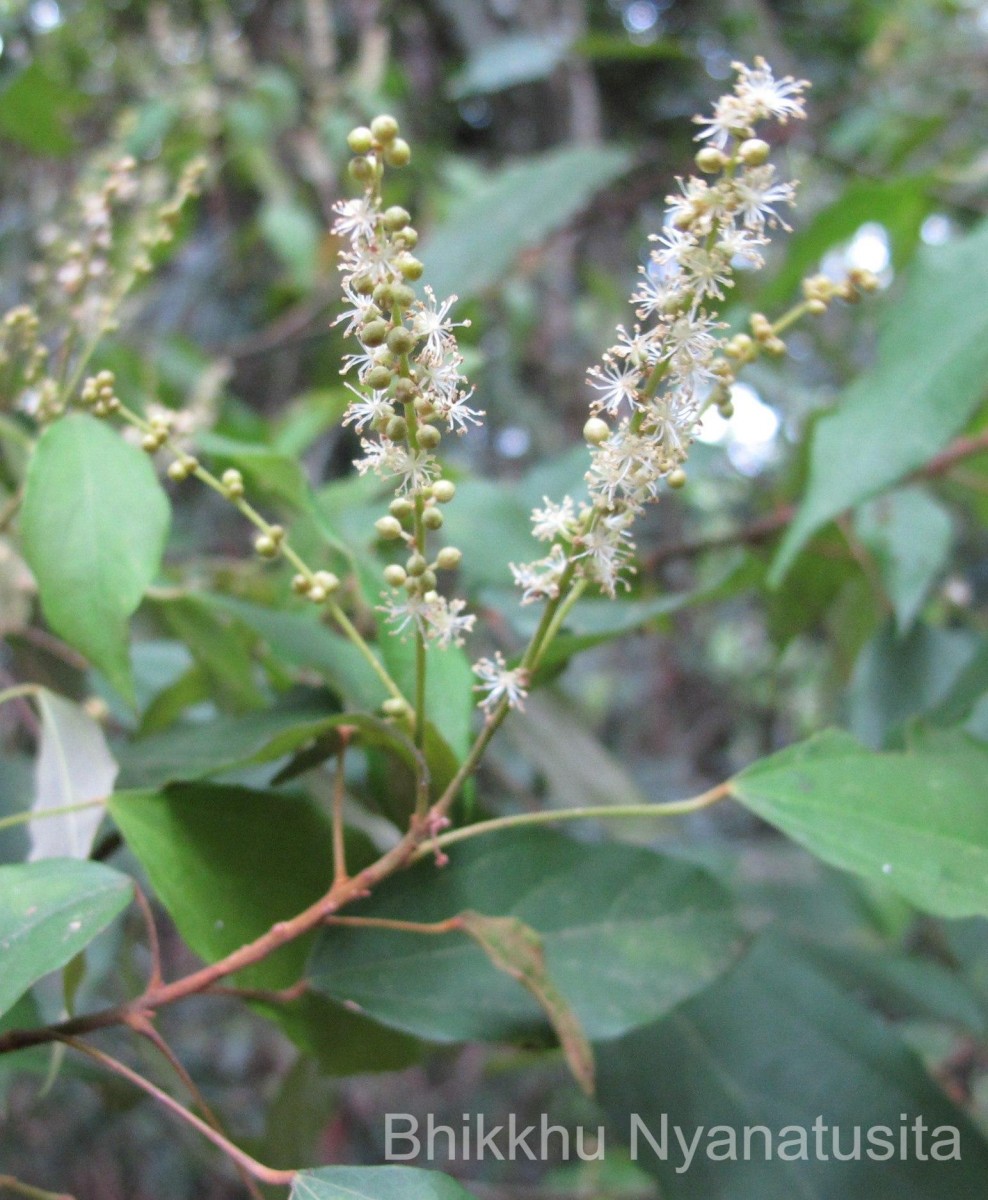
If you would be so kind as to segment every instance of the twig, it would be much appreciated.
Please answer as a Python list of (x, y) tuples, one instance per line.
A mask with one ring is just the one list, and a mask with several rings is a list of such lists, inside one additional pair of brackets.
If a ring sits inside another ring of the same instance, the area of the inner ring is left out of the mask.
[(276, 1170), (259, 1162), (146, 1078), (111, 1056), (73, 1037), (60, 1036), (58, 1040), (90, 1058), (118, 1076), (127, 1080), (156, 1099), (160, 1103), (194, 1128), (241, 1166), (255, 1179), (261, 1182), (276, 1185), (290, 1185), (298, 1172), (294, 1170)]
[(75, 1200), (72, 1196), (66, 1193), (55, 1193), (29, 1185), (10, 1175), (0, 1174), (0, 1191), (7, 1190), (28, 1198), (28, 1200)]
[(161, 964), (160, 942), (156, 925), (149, 901), (140, 886), (135, 883), (134, 888), (136, 901), (141, 912), (147, 932), (148, 944), (151, 960), (151, 968), (148, 983), (148, 988), (157, 988), (163, 983)]
[(335, 771), (332, 808), (332, 837), (334, 872), (334, 885), (338, 885), (346, 881), (348, 877), (346, 857), (344, 814), (345, 790), (345, 754), (351, 738), (357, 731), (356, 727), (344, 725), (337, 728), (340, 742)]
[[(360, 917), (329, 917), (326, 924), (362, 928), (377, 928), (423, 935), (442, 935), (463, 930), (463, 921), (459, 916), (453, 917), (436, 923), (425, 923), (386, 918)], [(431, 851), (431, 844), (425, 848), (425, 852)]]

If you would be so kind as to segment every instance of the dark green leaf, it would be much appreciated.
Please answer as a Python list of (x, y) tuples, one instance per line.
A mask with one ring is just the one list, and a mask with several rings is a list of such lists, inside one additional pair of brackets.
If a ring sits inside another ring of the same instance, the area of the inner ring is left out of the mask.
[(612, 147), (567, 147), (544, 152), (534, 159), (517, 162), (491, 175), (475, 193), (458, 205), (448, 219), (427, 238), (420, 255), (428, 265), (428, 280), (440, 296), (454, 292), (461, 297), (473, 296), (499, 283), (522, 251), (543, 242), (551, 234), (564, 227), (594, 195), (624, 173), (631, 163), (626, 151)]
[(497, 38), (479, 46), (472, 54), (465, 67), (454, 76), (447, 88), (448, 94), (454, 99), (477, 93), (493, 93), (524, 83), (535, 81), (549, 76), (566, 56), (569, 39), (558, 35), (538, 35), (521, 33)]
[(290, 1200), (471, 1200), (471, 1195), (450, 1177), (438, 1172), (395, 1166), (382, 1167), (332, 1167), (300, 1172), (293, 1185)]
[(25, 555), (38, 582), (44, 614), (54, 630), (88, 657), (130, 701), (134, 693), (128, 650), (127, 622), (158, 570), (169, 526), (169, 506), (145, 454), (125, 442), (116, 432), (87, 415), (72, 415), (52, 424), (40, 437), (28, 470), (21, 526)]
[(39, 862), (0, 867), (0, 1014), (6, 1012), (36, 981), (67, 964), (131, 902), (133, 885), (128, 877), (99, 863), (67, 859), (47, 859)]
[[(494, 916), (513, 916), (535, 929), (543, 941), (548, 972), (591, 1038), (612, 1037), (663, 1012), (707, 984), (729, 963), (737, 949), (737, 931), (723, 892), (702, 870), (674, 859), (620, 845), (584, 845), (545, 831), (522, 830), (499, 833), (453, 849), (453, 863), (438, 873), (431, 860), (390, 881), (354, 913), (433, 923), (468, 909)], [(480, 950), (458, 935), (428, 938), (407, 933), (339, 927), (322, 933), (310, 967), (314, 986), (342, 1002), (353, 1001), (377, 1020), (437, 1041), (490, 1040), (528, 1035), (545, 1028), (537, 1006), (514, 982), (497, 973)]]
[[(638, 1115), (637, 1163), (658, 1177), (667, 1200), (709, 1200), (713, 1197), (767, 1200), (872, 1200), (879, 1195), (913, 1200), (948, 1194), (952, 1200), (979, 1200), (988, 1168), (988, 1147), (966, 1116), (934, 1085), (914, 1056), (880, 1020), (835, 988), (829, 980), (804, 961), (796, 945), (765, 937), (734, 971), (663, 1020), (598, 1048), (599, 1094), (618, 1138), (627, 1139)], [(919, 1160), (914, 1150), (916, 1118), (924, 1120), (923, 1150), (928, 1157), (935, 1141), (944, 1155), (950, 1151), (949, 1134), (932, 1132), (946, 1125), (958, 1131), (961, 1161)], [(850, 1154), (857, 1129), (861, 1147), (857, 1160), (840, 1162), (833, 1152), (834, 1126), (838, 1129), (840, 1151)], [(663, 1159), (641, 1131), (643, 1124), (660, 1147), (664, 1125), (667, 1132), (666, 1155)], [(688, 1168), (674, 1125), (696, 1149)], [(753, 1127), (764, 1126), (775, 1152), (767, 1157), (764, 1136)], [(750, 1155), (744, 1154), (744, 1128), (753, 1129)], [(737, 1152), (731, 1157), (726, 1125), (735, 1133)], [(900, 1155), (900, 1132), (905, 1125), (907, 1154)], [(872, 1129), (880, 1141), (867, 1140)]]

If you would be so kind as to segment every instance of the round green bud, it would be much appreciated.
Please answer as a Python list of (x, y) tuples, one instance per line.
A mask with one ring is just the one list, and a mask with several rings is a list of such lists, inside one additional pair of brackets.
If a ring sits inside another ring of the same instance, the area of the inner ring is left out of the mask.
[(399, 325), (392, 329), (387, 337), (387, 346), (395, 355), (405, 355), (411, 352), (416, 345), (417, 339), (411, 330), (404, 326)]
[(325, 597), (339, 589), (341, 585), (339, 578), (332, 572), (324, 570), (316, 571), (313, 577), (313, 585), (322, 588)]
[(406, 248), (411, 249), (415, 247), (419, 240), (419, 235), (417, 230), (409, 225), (407, 225), (396, 232), (395, 239), (404, 244)]
[(411, 516), (414, 511), (414, 504), (407, 497), (397, 497), (390, 502), (389, 509), (390, 513), (400, 520), (404, 520)]
[(359, 182), (366, 182), (373, 178), (375, 170), (375, 166), (372, 160), (366, 157), (359, 156), (350, 160), (348, 167), (348, 172), (353, 179)]
[(437, 585), (437, 578), (434, 572), (431, 568), (427, 568), (419, 578), (419, 585), (423, 593), (427, 593), (434, 590)]
[(456, 491), (456, 486), (451, 480), (441, 479), (432, 484), (432, 493), (437, 502), (442, 503), (449, 503), (453, 498)]
[(394, 718), (405, 718), (411, 716), (408, 704), (404, 700), (396, 698), (390, 698), (382, 703), (381, 710), (386, 716)]
[(375, 523), (375, 529), (379, 537), (385, 540), (395, 540), (401, 537), (403, 532), (401, 523), (394, 517), (389, 515), (379, 518)]
[(686, 485), (687, 479), (686, 473), (681, 467), (677, 467), (668, 474), (667, 481), (669, 487), (675, 489), (679, 489)]
[(444, 520), (442, 512), (437, 507), (428, 507), (423, 514), (423, 523), (426, 528), (430, 530), (436, 530), (442, 527)]
[(388, 208), (383, 214), (383, 221), (386, 228), (394, 233), (406, 227), (411, 219), (409, 212), (400, 206), (396, 205)]
[(362, 381), (374, 391), (384, 391), (389, 387), (393, 377), (392, 372), (386, 367), (382, 365), (378, 365), (371, 368), (364, 377)]
[(412, 255), (404, 252), (396, 257), (395, 261), (395, 265), (398, 269), (404, 278), (415, 281), (421, 278), (424, 272), (424, 267), (423, 263)]
[(390, 143), (396, 138), (399, 131), (398, 121), (391, 115), (383, 114), (373, 118), (370, 128), (374, 139), (381, 143)]
[(144, 451), (148, 453), (154, 453), (161, 447), (161, 443), (157, 435), (149, 433), (144, 435), (141, 440), (141, 446)]
[(391, 286), (391, 291), (393, 306), (402, 311), (406, 310), (414, 304), (416, 297), (414, 290), (407, 285), (400, 283), (396, 283)]
[(399, 564), (390, 564), (384, 569), (383, 576), (386, 583), (393, 588), (399, 588), (404, 584), (407, 577), (406, 570)]
[(428, 425), (424, 425), (419, 427), (417, 440), (420, 447), (427, 450), (433, 450), (437, 448), (442, 440), (442, 436), (440, 430), (434, 426)]
[(396, 168), (402, 168), (408, 165), (411, 159), (411, 148), (405, 140), (400, 138), (396, 138), (391, 143), (385, 146), (383, 153), (384, 161), (390, 166)]
[(376, 285), (373, 291), (373, 298), (376, 305), (381, 309), (386, 311), (391, 309), (394, 305), (393, 285), (383, 282)]
[(610, 428), (605, 421), (598, 417), (591, 417), (586, 422), (583, 429), (583, 437), (590, 445), (600, 445), (609, 437), (611, 432)]
[(423, 420), (427, 420), (434, 415), (436, 410), (430, 399), (423, 396), (419, 396), (414, 403), (416, 415)]
[(374, 278), (369, 274), (363, 273), (355, 276), (352, 281), (352, 285), (354, 290), (357, 294), (366, 296), (372, 294), (376, 285)]
[(240, 471), (233, 468), (224, 471), (221, 480), (227, 495), (231, 499), (240, 499), (244, 494), (244, 482)]
[(771, 148), (767, 142), (759, 138), (751, 138), (742, 142), (738, 149), (738, 156), (746, 166), (757, 166), (762, 165), (769, 159)]
[(383, 345), (387, 340), (389, 328), (385, 321), (376, 319), (367, 322), (360, 328), (358, 336), (363, 344), (369, 347), (375, 347)]
[(715, 147), (707, 146), (698, 151), (694, 158), (698, 168), (705, 173), (714, 174), (722, 170), (728, 161), (723, 152)]
[(276, 556), (278, 552), (278, 542), (273, 538), (265, 533), (256, 538), (254, 545), (255, 550), (258, 555), (264, 558), (272, 558)]
[(458, 548), (451, 546), (446, 546), (439, 551), (436, 561), (436, 566), (442, 570), (453, 570), (457, 568), (462, 559), (462, 553)]
[(411, 576), (416, 577), (420, 576), (429, 568), (426, 560), (420, 553), (415, 553), (410, 556), (405, 565), (407, 573)]
[(405, 404), (413, 402), (417, 394), (417, 389), (415, 384), (410, 378), (402, 377), (397, 380), (394, 394), (396, 401)]
[(371, 129), (365, 126), (359, 126), (350, 131), (347, 140), (350, 150), (357, 155), (366, 155), (373, 149), (374, 137)]
[(732, 400), (728, 400), (723, 403), (718, 405), (718, 410), (721, 416), (726, 420), (728, 420), (734, 416), (734, 406)]
[(387, 438), (392, 441), (403, 441), (407, 436), (407, 422), (403, 417), (397, 416), (389, 418), (385, 431)]
[(301, 573), (297, 573), (292, 580), (292, 589), (296, 594), (303, 595), (308, 593), (312, 585), (312, 580), (307, 576)]
[(167, 471), (168, 477), (175, 482), (184, 482), (189, 476), (190, 472), (184, 460), (176, 460), (169, 464)]

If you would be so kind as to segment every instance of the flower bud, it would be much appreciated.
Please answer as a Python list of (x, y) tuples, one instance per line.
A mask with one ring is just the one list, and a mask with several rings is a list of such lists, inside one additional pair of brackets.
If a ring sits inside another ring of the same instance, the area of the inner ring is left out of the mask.
[(408, 718), (412, 715), (408, 705), (404, 700), (396, 698), (390, 698), (381, 704), (381, 710), (384, 715), (394, 718)]
[(437, 448), (441, 442), (442, 436), (440, 430), (434, 426), (430, 425), (419, 426), (417, 438), (420, 447), (427, 450), (433, 450)]
[(388, 324), (382, 320), (372, 320), (361, 326), (358, 335), (362, 343), (369, 347), (376, 347), (384, 344), (388, 336)]
[(293, 576), (292, 583), (292, 590), (297, 594), (302, 595), (306, 595), (309, 591), (312, 585), (312, 579), (303, 573), (298, 573)]
[(347, 140), (350, 150), (356, 155), (366, 155), (373, 149), (374, 137), (371, 129), (365, 126), (359, 126), (350, 131)]
[(403, 532), (401, 524), (395, 517), (390, 515), (379, 518), (375, 523), (375, 528), (379, 537), (385, 540), (395, 540), (401, 537)]
[(407, 355), (415, 347), (417, 340), (412, 331), (404, 326), (399, 325), (392, 329), (387, 336), (387, 346), (395, 355)]
[(707, 146), (698, 151), (695, 156), (695, 161), (698, 168), (705, 173), (714, 174), (722, 170), (728, 161), (723, 152), (715, 147)]
[(400, 206), (396, 205), (388, 208), (383, 214), (383, 221), (386, 228), (390, 231), (395, 232), (403, 228), (408, 225), (411, 219), (410, 214)]
[(451, 546), (446, 546), (441, 549), (438, 554), (436, 560), (436, 566), (442, 570), (454, 570), (460, 563), (462, 559), (462, 553), (458, 548)]
[(583, 437), (590, 445), (601, 445), (610, 435), (610, 429), (606, 422), (598, 417), (591, 417), (586, 422), (583, 429)]
[(255, 539), (254, 546), (256, 553), (263, 558), (272, 558), (276, 556), (278, 552), (278, 544), (276, 540), (267, 534), (262, 534)]
[(395, 283), (391, 285), (392, 307), (402, 311), (406, 310), (414, 304), (416, 297), (414, 290), (407, 285), (402, 283)]
[(241, 498), (244, 494), (244, 485), (243, 478), (240, 471), (233, 468), (224, 471), (221, 480), (227, 496), (229, 499), (234, 500)]
[(391, 371), (386, 367), (382, 365), (378, 365), (371, 368), (362, 379), (363, 383), (374, 391), (384, 391), (390, 386), (393, 376)]
[(420, 553), (413, 553), (406, 562), (406, 570), (409, 575), (417, 577), (422, 575), (428, 569), (428, 565), (425, 558)]
[(318, 587), (324, 592), (324, 598), (339, 589), (341, 585), (339, 579), (334, 573), (324, 570), (316, 571), (313, 577), (313, 587)]
[(403, 252), (396, 257), (394, 264), (403, 276), (405, 278), (414, 281), (419, 280), (422, 276), (424, 272), (424, 266), (422, 262), (407, 252)]
[(393, 416), (388, 421), (384, 431), (388, 439), (392, 441), (403, 441), (407, 436), (408, 429), (407, 422), (403, 417), (397, 416)]
[(425, 509), (423, 516), (423, 523), (426, 529), (432, 530), (436, 530), (442, 527), (444, 520), (442, 512), (437, 507), (430, 507)]
[(685, 486), (687, 479), (686, 473), (681, 467), (677, 467), (669, 473), (666, 480), (669, 487), (677, 490)]
[(399, 403), (406, 404), (414, 401), (417, 394), (417, 389), (413, 380), (403, 377), (398, 379), (395, 388), (394, 397)]
[(395, 138), (393, 142), (385, 146), (383, 153), (385, 162), (391, 167), (400, 168), (407, 166), (411, 159), (411, 149), (408, 143), (400, 138)]
[(738, 149), (738, 156), (746, 166), (756, 166), (763, 165), (769, 158), (771, 149), (768, 143), (759, 138), (750, 138), (742, 142)]
[(391, 115), (383, 114), (374, 118), (370, 127), (373, 138), (380, 143), (390, 143), (396, 138), (399, 131), (398, 121)]
[(414, 505), (410, 500), (405, 497), (397, 497), (391, 501), (389, 508), (390, 513), (399, 520), (404, 520), (411, 516), (414, 511)]
[(383, 576), (386, 583), (393, 588), (399, 588), (405, 583), (407, 576), (405, 569), (399, 564), (390, 564), (384, 569)]
[(348, 167), (348, 172), (353, 179), (359, 182), (365, 183), (373, 178), (375, 167), (373, 162), (370, 158), (359, 156), (350, 160)]
[(451, 501), (455, 495), (456, 489), (455, 485), (451, 480), (441, 479), (435, 482), (432, 486), (432, 493), (437, 502), (442, 503), (447, 503)]

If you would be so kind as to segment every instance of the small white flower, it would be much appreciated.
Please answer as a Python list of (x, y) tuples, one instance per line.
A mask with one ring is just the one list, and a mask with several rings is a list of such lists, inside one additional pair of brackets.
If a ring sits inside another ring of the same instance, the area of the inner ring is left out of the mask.
[(383, 417), (390, 417), (394, 415), (394, 408), (385, 393), (376, 391), (367, 396), (348, 383), (344, 385), (354, 394), (356, 400), (350, 401), (342, 422), (343, 426), (352, 424), (357, 431), (362, 431), (366, 426)]
[(573, 499), (567, 494), (561, 503), (555, 504), (547, 497), (543, 496), (544, 508), (535, 508), (532, 513), (533, 534), (538, 540), (551, 542), (560, 537), (568, 540), (572, 537), (575, 518)]
[(457, 598), (449, 600), (431, 591), (425, 598), (427, 605), (425, 612), (426, 636), (444, 648), (451, 645), (462, 646), (465, 635), (472, 631), (476, 618), (474, 614), (463, 613), (467, 601)]
[(332, 206), (337, 216), (332, 228), (334, 233), (348, 238), (369, 240), (374, 237), (379, 215), (379, 207), (368, 193), (364, 193), (358, 197), (339, 201)]
[(638, 389), (643, 381), (643, 372), (631, 364), (621, 364), (609, 355), (604, 355), (604, 367), (596, 365), (588, 370), (589, 384), (600, 394), (594, 401), (592, 407), (596, 410), (604, 410), (613, 415), (617, 413), (626, 402), (632, 406), (636, 403)]
[(481, 682), (474, 687), (474, 691), (486, 693), (478, 703), (489, 715), (502, 700), (506, 699), (509, 708), (523, 710), (528, 693), (528, 671), (520, 667), (508, 668), (501, 652), (495, 652), (494, 660), (484, 657), (472, 666), (473, 672), (477, 675)]
[(419, 305), (412, 319), (411, 326), (413, 332), (417, 337), (425, 339), (425, 352), (434, 357), (441, 357), (456, 346), (456, 339), (453, 329), (470, 326), (470, 321), (453, 322), (449, 314), (458, 297), (453, 294), (439, 305), (431, 287), (425, 285), (426, 300)]
[(552, 546), (549, 555), (532, 563), (520, 565), (509, 563), (515, 584), (522, 589), (522, 605), (546, 598), (556, 598), (559, 594), (559, 582), (568, 565), (566, 555), (562, 546), (558, 543)]
[(735, 87), (735, 93), (753, 114), (753, 120), (774, 118), (784, 125), (792, 117), (801, 118), (805, 116), (805, 103), (801, 93), (810, 85), (805, 81), (797, 81), (790, 75), (776, 81), (769, 65), (763, 57), (756, 57), (752, 69), (739, 62), (731, 64), (740, 75)]

